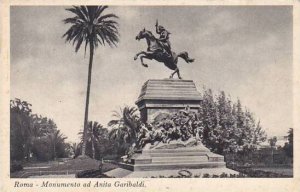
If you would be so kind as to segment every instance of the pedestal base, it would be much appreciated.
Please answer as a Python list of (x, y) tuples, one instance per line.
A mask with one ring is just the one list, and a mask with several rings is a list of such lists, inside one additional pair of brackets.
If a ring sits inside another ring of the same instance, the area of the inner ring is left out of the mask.
[(130, 170), (136, 171), (157, 170), (183, 169), (191, 169), (208, 168), (221, 167), (225, 167), (224, 157), (220, 155), (212, 153), (207, 148), (202, 145), (198, 145), (198, 146), (178, 148), (174, 149), (147, 149), (142, 151), (142, 153), (134, 155), (131, 161), (131, 165), (127, 166)]
[(175, 177), (180, 176), (180, 171), (185, 170), (191, 173), (191, 177), (203, 177), (204, 174), (215, 175), (220, 175), (224, 173), (228, 175), (233, 174), (239, 174), (236, 171), (226, 168), (223, 156), (210, 152), (207, 148), (202, 145), (197, 146), (189, 147), (173, 149), (146, 149), (141, 152), (143, 153), (135, 154), (132, 159), (131, 164), (119, 164), (121, 167), (107, 172), (105, 174), (110, 177), (123, 178), (136, 178), (159, 177)]
[[(107, 172), (105, 174), (110, 177), (119, 178), (147, 178), (156, 177), (154, 178), (164, 177), (168, 178), (169, 177), (175, 177), (179, 176), (179, 171), (181, 171), (177, 169), (169, 170), (162, 170), (142, 171), (131, 171), (127, 169), (122, 168), (118, 168)], [(226, 168), (222, 167), (224, 168), (212, 168), (192, 169), (188, 169), (188, 171), (193, 175), (190, 177), (203, 177), (204, 174), (209, 174), (210, 178), (213, 175), (220, 175), (224, 173), (228, 175), (232, 174), (236, 175), (240, 174), (236, 171)]]

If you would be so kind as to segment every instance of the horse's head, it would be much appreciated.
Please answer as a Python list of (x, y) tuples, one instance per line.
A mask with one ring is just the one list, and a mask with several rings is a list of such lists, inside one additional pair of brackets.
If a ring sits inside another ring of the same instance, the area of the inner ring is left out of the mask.
[(136, 36), (136, 40), (139, 40), (144, 38), (148, 38), (152, 36), (153, 36), (151, 32), (146, 30), (145, 31), (145, 27), (144, 29), (140, 31), (138, 35)]

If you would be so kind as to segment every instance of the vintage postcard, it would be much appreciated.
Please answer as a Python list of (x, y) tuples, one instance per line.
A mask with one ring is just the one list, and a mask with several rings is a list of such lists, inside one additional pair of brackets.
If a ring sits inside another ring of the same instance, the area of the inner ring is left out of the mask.
[(1, 4), (1, 123), (0, 136), (2, 145), (0, 149), (1, 169), (1, 191), (201, 191), (299, 191), (299, 71), (299, 5), (299, 1), (117, 1), (13, 1), (3, 0)]

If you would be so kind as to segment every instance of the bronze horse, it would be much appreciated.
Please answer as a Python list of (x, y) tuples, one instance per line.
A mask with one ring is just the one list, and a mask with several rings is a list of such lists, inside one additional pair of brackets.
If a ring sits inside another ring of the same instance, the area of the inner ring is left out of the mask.
[(177, 54), (173, 51), (171, 55), (167, 53), (167, 52), (160, 43), (158, 39), (149, 31), (145, 30), (145, 28), (136, 36), (136, 40), (144, 39), (145, 38), (148, 46), (147, 51), (142, 51), (136, 54), (134, 58), (135, 61), (140, 55), (141, 64), (145, 67), (149, 66), (143, 62), (143, 58), (150, 59), (150, 60), (154, 59), (159, 62), (163, 62), (165, 66), (174, 71), (170, 76), (171, 79), (176, 72), (177, 74), (179, 79), (181, 79), (180, 73), (177, 64), (178, 60), (178, 56), (179, 57), (183, 59), (188, 63), (192, 62), (195, 60), (190, 58), (189, 57), (187, 52), (181, 52)]

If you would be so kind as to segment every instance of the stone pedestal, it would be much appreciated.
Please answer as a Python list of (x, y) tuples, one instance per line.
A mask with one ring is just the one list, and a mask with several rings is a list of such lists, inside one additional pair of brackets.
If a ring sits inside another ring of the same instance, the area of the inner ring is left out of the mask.
[[(147, 144), (140, 153), (135, 153), (131, 159), (129, 164), (120, 164), (121, 168), (106, 173), (109, 175), (116, 177), (137, 177), (166, 176), (177, 174), (177, 172), (184, 169), (188, 169), (195, 174), (212, 173), (220, 173), (224, 172), (229, 173), (235, 173), (235, 172), (226, 168), (223, 156), (213, 153), (195, 138), (191, 138), (185, 142), (177, 140), (173, 140), (168, 143), (159, 143), (156, 145)], [(166, 79), (162, 80), (148, 80), (143, 86), (140, 94), (136, 103), (140, 111), (142, 120), (151, 122), (160, 114), (165, 113), (169, 114), (185, 108), (189, 106), (191, 110), (197, 111), (199, 108), (202, 100), (201, 96), (192, 80), (185, 80)]]
[(199, 109), (202, 98), (199, 92), (198, 92), (194, 83), (192, 80), (165, 79), (161, 80), (149, 80), (145, 82), (141, 90), (141, 92), (136, 103), (140, 111), (142, 120), (144, 122), (149, 121), (151, 122), (158, 114), (166, 112), (167, 113), (171, 113), (176, 112), (180, 109), (184, 109), (185, 107), (189, 106), (191, 110), (197, 110)]

